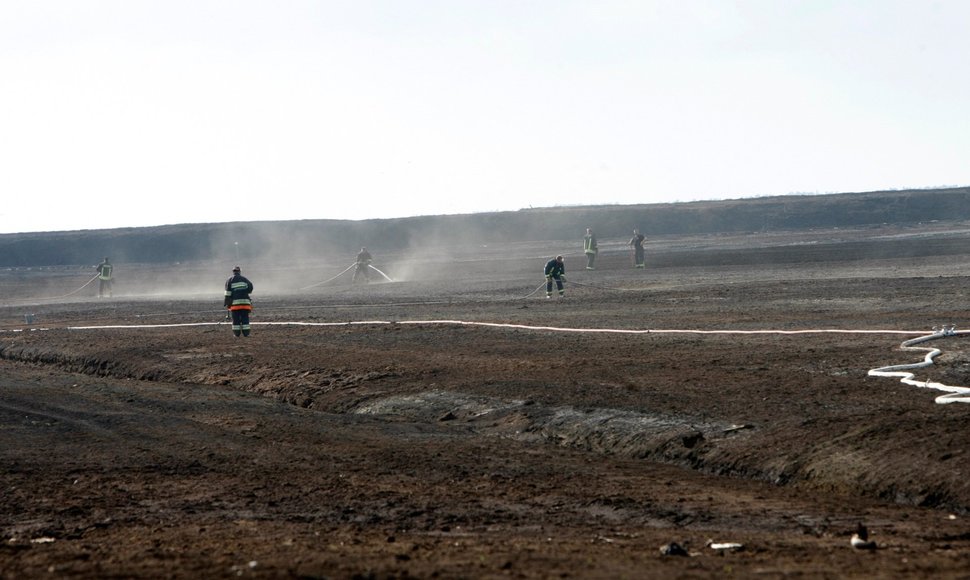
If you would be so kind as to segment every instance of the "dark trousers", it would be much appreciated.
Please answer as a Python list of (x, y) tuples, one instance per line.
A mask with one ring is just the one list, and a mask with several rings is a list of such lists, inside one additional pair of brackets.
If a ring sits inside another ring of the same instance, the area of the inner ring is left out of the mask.
[(99, 282), (99, 297), (103, 297), (106, 296), (111, 297), (111, 292), (112, 280), (101, 279)]
[(635, 247), (634, 251), (635, 253), (635, 266), (640, 267), (644, 266), (644, 249), (641, 247)]
[(587, 262), (587, 269), (592, 269), (594, 266), (595, 259), (596, 257), (596, 253), (594, 252), (588, 252), (587, 254), (586, 252)]
[(559, 294), (562, 295), (564, 294), (564, 286), (561, 278), (557, 276), (553, 276), (552, 278), (548, 278), (546, 286), (547, 295), (551, 295), (552, 292), (553, 280), (555, 280)]
[(250, 310), (231, 310), (232, 326), (232, 331), (235, 336), (250, 336)]

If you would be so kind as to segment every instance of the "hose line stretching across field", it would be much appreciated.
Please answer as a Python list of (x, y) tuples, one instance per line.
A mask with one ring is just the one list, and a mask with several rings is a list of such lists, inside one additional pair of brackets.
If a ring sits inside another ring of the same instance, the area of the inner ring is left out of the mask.
[(394, 282), (394, 280), (377, 268), (371, 265), (368, 265), (368, 269), (369, 268), (377, 272), (382, 276), (389, 282)]
[(81, 286), (74, 290), (65, 294), (59, 296), (35, 298), (15, 299), (10, 300), (10, 302), (24, 302), (42, 300), (57, 300), (69, 297), (79, 292), (99, 278), (99, 275), (96, 275)]
[[(328, 279), (305, 287), (299, 288), (300, 291), (311, 289), (328, 283), (338, 278), (353, 268), (357, 267), (357, 263), (355, 262), (336, 275)], [(392, 279), (383, 272), (372, 265), (367, 265), (368, 268), (377, 272), (389, 282), (394, 282), (394, 280)]]
[[(949, 392), (936, 398), (938, 404), (961, 403), (970, 403), (970, 388), (946, 385), (938, 382), (918, 381), (909, 370), (931, 366), (935, 357), (942, 353), (939, 349), (914, 346), (927, 341), (953, 336), (970, 334), (970, 330), (957, 332), (950, 328), (927, 335), (922, 331), (851, 329), (758, 330), (644, 329), (586, 328), (580, 328), (454, 320), (408, 320), (400, 321), (365, 320), (361, 321), (331, 322), (276, 321), (252, 322), (253, 326), (294, 326), (327, 327), (383, 325), (437, 325), (470, 326), (549, 332), (645, 335), (650, 334), (748, 335), (799, 335), (822, 334), (872, 334), (921, 335), (903, 342), (901, 346), (904, 350), (929, 350), (922, 362), (881, 367), (868, 371), (868, 376), (899, 377), (904, 384), (924, 388), (929, 388)], [(134, 329), (187, 327), (196, 326), (213, 326), (225, 324), (225, 322), (202, 322), (166, 324), (82, 326), (67, 327), (68, 330)], [(47, 328), (37, 328), (32, 330), (51, 330)]]
[(540, 290), (541, 289), (546, 286), (546, 282), (544, 281), (530, 293), (522, 297), (521, 299), (525, 299), (530, 297)]
[[(251, 322), (255, 326), (317, 326), (322, 327), (376, 325), (436, 325), (473, 326), (570, 333), (632, 334), (637, 335), (649, 334), (758, 335), (852, 334), (879, 334), (918, 335), (926, 331), (909, 330), (867, 329), (815, 329), (793, 330), (742, 330), (660, 329), (632, 329), (564, 327), (440, 319), (428, 320), (374, 320), (331, 322), (271, 321)], [(220, 322), (200, 322), (195, 323), (146, 324), (130, 325), (92, 325), (63, 327), (69, 330), (124, 329), (167, 328), (224, 324)], [(50, 330), (46, 328), (39, 328), (35, 330)]]
[(319, 286), (323, 285), (334, 280), (338, 278), (345, 273), (356, 266), (356, 263), (353, 263), (344, 270), (338, 274), (326, 280), (307, 286), (303, 287), (299, 289), (300, 291), (310, 289)]

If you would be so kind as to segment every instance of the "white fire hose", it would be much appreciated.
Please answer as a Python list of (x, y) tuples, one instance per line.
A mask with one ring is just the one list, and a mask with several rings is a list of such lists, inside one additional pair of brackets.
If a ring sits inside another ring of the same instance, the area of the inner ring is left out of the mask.
[(947, 394), (936, 397), (935, 402), (939, 404), (962, 403), (970, 403), (970, 388), (966, 387), (952, 386), (937, 382), (915, 380), (915, 375), (910, 370), (928, 367), (934, 364), (933, 359), (941, 353), (941, 349), (914, 346), (925, 342), (951, 336), (970, 334), (968, 331), (955, 331), (953, 327), (944, 327), (943, 329), (932, 334), (918, 337), (904, 341), (901, 345), (901, 350), (920, 351), (927, 351), (923, 361), (916, 363), (886, 366), (867, 371), (869, 376), (892, 377), (899, 377), (901, 383), (921, 388), (928, 388), (947, 392)]
[[(721, 330), (577, 328), (454, 320), (405, 320), (401, 321), (366, 320), (343, 322), (306, 322), (294, 321), (254, 322), (253, 326), (315, 326), (320, 327), (370, 325), (448, 325), (519, 329), (537, 331), (575, 333), (646, 334), (738, 334), (749, 335), (770, 334), (791, 335), (814, 334), (914, 334), (919, 331), (882, 330), (817, 329), (809, 330)], [(914, 374), (908, 371), (933, 365), (933, 359), (941, 353), (940, 349), (914, 346), (928, 341), (960, 335), (969, 335), (970, 331), (957, 331), (952, 327), (945, 327), (939, 331), (934, 328), (932, 334), (919, 336), (900, 343), (903, 350), (928, 351), (922, 362), (881, 367), (868, 371), (868, 376), (887, 377), (899, 377), (901, 382), (907, 385), (944, 391), (948, 394), (938, 396), (935, 400), (937, 404), (970, 403), (970, 387), (951, 386), (936, 382), (916, 380)], [(143, 325), (111, 325), (66, 327), (71, 330), (151, 328), (164, 328), (217, 325), (222, 323), (203, 322)], [(50, 330), (46, 328), (35, 328), (31, 330)]]

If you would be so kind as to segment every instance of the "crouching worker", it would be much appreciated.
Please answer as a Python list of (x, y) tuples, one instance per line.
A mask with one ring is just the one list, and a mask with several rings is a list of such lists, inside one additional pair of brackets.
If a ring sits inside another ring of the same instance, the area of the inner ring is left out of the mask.
[(225, 290), (224, 306), (228, 309), (232, 322), (232, 332), (237, 337), (250, 335), (250, 313), (252, 309), (250, 294), (253, 290), (253, 284), (245, 277), (241, 275), (241, 269), (238, 265), (233, 268), (233, 275), (226, 281)]
[(544, 270), (546, 281), (546, 289), (547, 299), (551, 298), (553, 282), (555, 280), (560, 298), (564, 297), (564, 284), (565, 279), (564, 272), (564, 257), (560, 255), (546, 263)]

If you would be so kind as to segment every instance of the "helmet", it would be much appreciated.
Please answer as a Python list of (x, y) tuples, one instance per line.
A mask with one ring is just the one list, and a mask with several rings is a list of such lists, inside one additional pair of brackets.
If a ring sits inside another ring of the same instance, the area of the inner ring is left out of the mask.
[(233, 267), (232, 271), (235, 272), (241, 272), (241, 270), (240, 266), (237, 265)]

